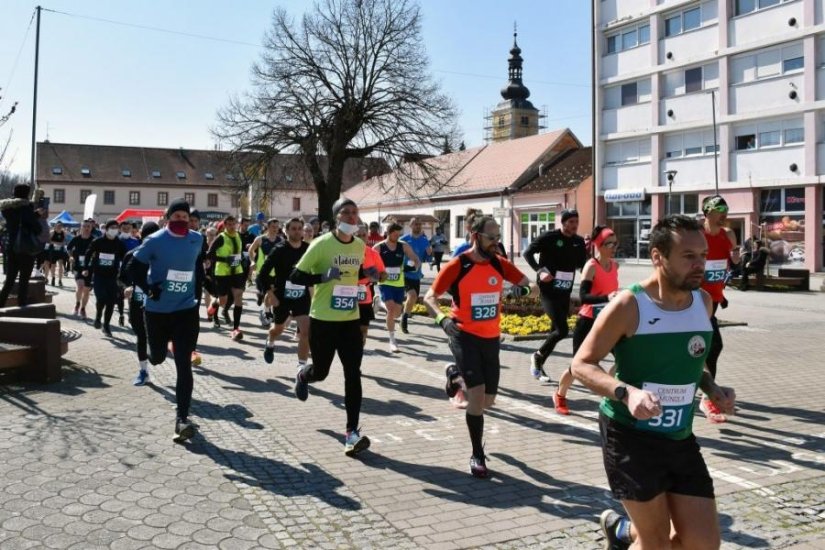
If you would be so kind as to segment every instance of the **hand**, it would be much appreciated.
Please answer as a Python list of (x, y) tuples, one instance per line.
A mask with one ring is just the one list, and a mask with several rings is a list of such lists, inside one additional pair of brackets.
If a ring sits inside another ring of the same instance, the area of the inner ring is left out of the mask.
[(81, 273), (82, 276), (84, 277), (88, 277), (89, 275), (89, 271), (87, 270), (83, 270)]
[(520, 298), (529, 294), (530, 292), (530, 287), (526, 286), (512, 285), (507, 293), (507, 296), (516, 299)]
[(554, 278), (547, 268), (542, 268), (537, 272), (539, 281), (543, 283), (547, 283), (551, 282)]
[(154, 301), (159, 301), (163, 288), (160, 284), (155, 284), (149, 287), (148, 297)]
[(443, 330), (448, 336), (452, 337), (456, 337), (460, 335), (460, 330), (457, 324), (451, 317), (446, 317), (441, 321), (440, 325)]
[(736, 397), (734, 389), (729, 387), (724, 387), (714, 384), (708, 397), (719, 409), (723, 414), (730, 415), (735, 413), (735, 401)]
[(372, 282), (378, 282), (380, 278), (380, 274), (377, 268), (374, 267), (370, 267), (364, 270), (365, 274), (370, 280)]
[(123, 292), (124, 296), (124, 298), (128, 300), (129, 299), (131, 298), (133, 291), (131, 287), (127, 287), (129, 288), (125, 288)]
[(332, 266), (334, 267), (330, 267), (326, 273), (321, 275), (321, 281), (324, 283), (328, 282), (332, 280), (341, 280), (341, 274), (340, 269), (336, 266)]
[(627, 386), (628, 390), (628, 407), (629, 411), (634, 418), (641, 420), (646, 420), (658, 416), (663, 412), (659, 398), (653, 393), (630, 386)]
[(720, 304), (720, 306), (722, 309), (726, 309), (728, 307), (729, 303), (727, 299), (725, 298), (723, 298)]

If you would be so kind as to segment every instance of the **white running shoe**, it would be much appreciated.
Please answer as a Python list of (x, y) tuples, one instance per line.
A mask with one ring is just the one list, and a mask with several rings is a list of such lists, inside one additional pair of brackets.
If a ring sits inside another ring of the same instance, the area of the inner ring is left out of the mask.
[(399, 353), (400, 349), (397, 344), (395, 337), (395, 335), (391, 333), (389, 336), (389, 343), (390, 351), (393, 353)]

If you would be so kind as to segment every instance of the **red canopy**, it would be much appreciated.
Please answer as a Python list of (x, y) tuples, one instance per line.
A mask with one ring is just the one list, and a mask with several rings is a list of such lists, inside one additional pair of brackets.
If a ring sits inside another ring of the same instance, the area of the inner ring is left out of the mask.
[(121, 222), (128, 219), (139, 218), (159, 218), (163, 216), (165, 212), (164, 210), (138, 209), (127, 209), (117, 216), (116, 221)]

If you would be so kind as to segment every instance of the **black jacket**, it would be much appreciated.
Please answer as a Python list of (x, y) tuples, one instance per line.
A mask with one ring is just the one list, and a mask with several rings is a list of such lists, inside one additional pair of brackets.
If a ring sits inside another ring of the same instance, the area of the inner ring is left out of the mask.
[(14, 243), (21, 225), (30, 231), (32, 234), (39, 235), (42, 229), (39, 216), (35, 213), (33, 204), (29, 200), (25, 199), (14, 198), (10, 199), (0, 200), (0, 210), (6, 222), (6, 229), (8, 237), (8, 243)]

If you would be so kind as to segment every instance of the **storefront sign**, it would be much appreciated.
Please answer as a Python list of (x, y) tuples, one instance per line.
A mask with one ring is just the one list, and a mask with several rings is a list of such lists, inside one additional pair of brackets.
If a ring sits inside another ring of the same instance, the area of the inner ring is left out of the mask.
[(644, 201), (645, 197), (645, 193), (644, 189), (630, 189), (626, 190), (611, 190), (605, 191), (604, 198), (606, 202), (637, 202)]
[(492, 210), (493, 216), (494, 217), (498, 218), (499, 217), (507, 217), (509, 214), (509, 209), (507, 208), (494, 207)]

